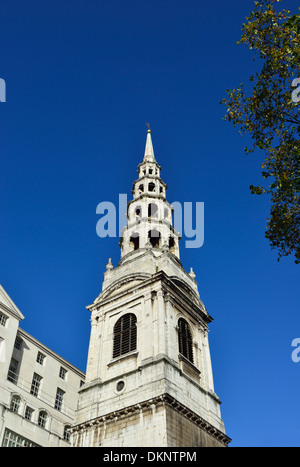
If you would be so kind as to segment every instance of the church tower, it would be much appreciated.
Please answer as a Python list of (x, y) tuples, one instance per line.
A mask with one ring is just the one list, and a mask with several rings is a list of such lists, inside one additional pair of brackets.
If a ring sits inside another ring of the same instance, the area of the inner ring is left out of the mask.
[(81, 388), (78, 408), (72, 433), (73, 446), (130, 447), (169, 447), (226, 446), (230, 441), (226, 434), (220, 412), (220, 401), (214, 390), (208, 338), (208, 325), (212, 320), (200, 298), (194, 272), (187, 273), (180, 262), (179, 247), (180, 234), (172, 227), (172, 207), (166, 199), (166, 185), (161, 178), (161, 168), (155, 160), (150, 128), (147, 135), (144, 157), (138, 168), (138, 178), (133, 185), (133, 198), (127, 205), (127, 224), (122, 231), (120, 243), (121, 257), (119, 264), (115, 267), (108, 261), (101, 293), (88, 308), (91, 313), (91, 331), (87, 367), (86, 382)]

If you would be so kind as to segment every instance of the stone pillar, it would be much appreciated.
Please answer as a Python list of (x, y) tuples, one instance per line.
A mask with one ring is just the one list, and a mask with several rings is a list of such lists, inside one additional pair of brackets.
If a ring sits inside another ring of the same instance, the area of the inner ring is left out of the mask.
[(157, 326), (156, 331), (158, 339), (157, 340), (157, 351), (156, 355), (167, 354), (166, 322), (165, 309), (165, 305), (163, 293), (160, 289), (155, 295), (155, 304), (157, 308)]

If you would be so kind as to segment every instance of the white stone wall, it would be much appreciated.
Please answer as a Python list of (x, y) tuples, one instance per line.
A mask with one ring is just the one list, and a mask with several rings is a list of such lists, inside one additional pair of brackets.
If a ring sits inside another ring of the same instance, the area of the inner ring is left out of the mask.
[(98, 422), (80, 430), (75, 430), (73, 436), (73, 443), (74, 447), (146, 447), (168, 446), (167, 441), (167, 436), (166, 413), (163, 407), (150, 402), (146, 408), (141, 407), (134, 411), (129, 413), (125, 413)]

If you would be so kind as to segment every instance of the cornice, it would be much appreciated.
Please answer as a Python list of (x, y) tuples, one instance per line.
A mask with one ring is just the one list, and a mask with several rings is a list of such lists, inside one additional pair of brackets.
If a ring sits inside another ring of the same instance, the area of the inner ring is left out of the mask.
[[(181, 280), (186, 290), (183, 290), (174, 282), (175, 276), (170, 277), (162, 270), (161, 270), (154, 274), (146, 273), (131, 273), (121, 277), (117, 280), (101, 293), (92, 305), (87, 306), (88, 310), (92, 311), (112, 302), (118, 301), (124, 296), (134, 291), (136, 299), (139, 292), (143, 295), (143, 289), (156, 282), (161, 281), (163, 285), (163, 290), (166, 295), (166, 300), (170, 300), (170, 298), (180, 306), (187, 304), (189, 308), (193, 311), (196, 316), (200, 316), (207, 323), (213, 321), (213, 318), (209, 315), (204, 306), (191, 287), (183, 281)], [(122, 285), (137, 280), (141, 280), (140, 284), (135, 284), (132, 289), (127, 289), (118, 293), (111, 297), (110, 294), (116, 290)], [(175, 278), (180, 282), (180, 278)], [(191, 293), (189, 298), (189, 296), (187, 292)]]
[(111, 412), (78, 425), (72, 427), (70, 431), (74, 434), (83, 431), (92, 427), (96, 427), (105, 423), (113, 421), (114, 422), (125, 417), (137, 414), (145, 410), (150, 409), (154, 406), (156, 407), (162, 405), (167, 406), (191, 421), (219, 441), (226, 447), (232, 440), (226, 434), (218, 429), (199, 415), (178, 401), (168, 393), (163, 394), (155, 397), (119, 410)]

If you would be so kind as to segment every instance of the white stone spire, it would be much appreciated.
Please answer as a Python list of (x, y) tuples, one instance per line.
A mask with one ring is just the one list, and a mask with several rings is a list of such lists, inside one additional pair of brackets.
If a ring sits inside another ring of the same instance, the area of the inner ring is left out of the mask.
[(143, 162), (156, 162), (155, 160), (153, 147), (150, 127), (147, 132), (147, 136), (145, 150)]
[(166, 199), (166, 192), (167, 186), (160, 177), (160, 172), (161, 168), (155, 160), (150, 128), (148, 128), (146, 140), (145, 153), (143, 161), (138, 167), (138, 179), (134, 182), (132, 191), (133, 199), (128, 203), (127, 212), (127, 225), (123, 228), (120, 241), (122, 261), (132, 260), (132, 254), (137, 255), (143, 254), (148, 249), (152, 249), (153, 253), (157, 256), (167, 252), (172, 253), (179, 260), (179, 247), (180, 233), (175, 230), (172, 224), (172, 216), (173, 208)]

